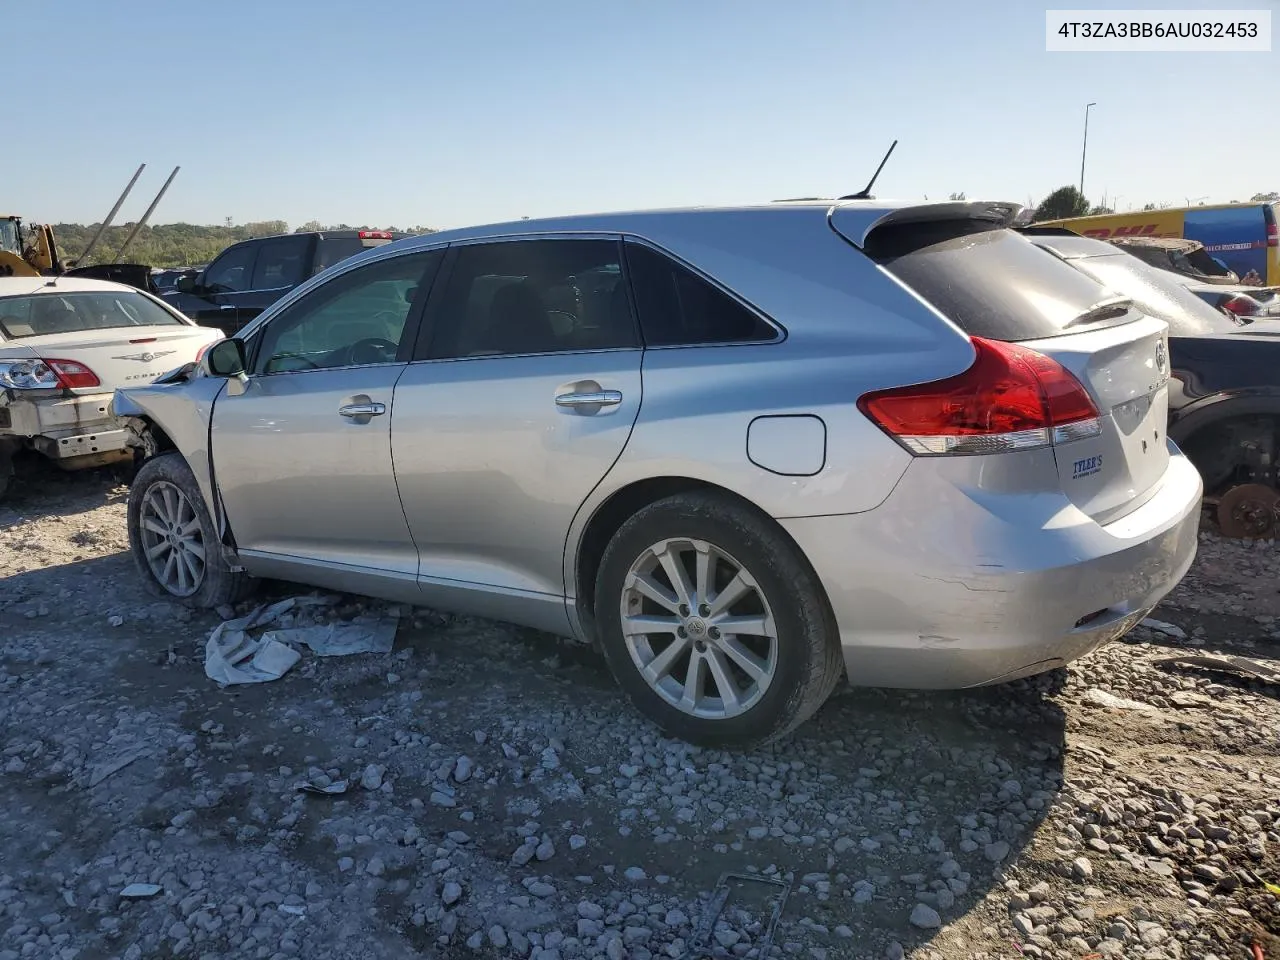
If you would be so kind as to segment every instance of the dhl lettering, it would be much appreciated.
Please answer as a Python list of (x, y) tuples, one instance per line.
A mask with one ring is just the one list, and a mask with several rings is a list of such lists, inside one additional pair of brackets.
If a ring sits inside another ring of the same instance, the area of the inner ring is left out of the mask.
[(1115, 228), (1112, 237), (1135, 236), (1147, 236), (1154, 235), (1157, 228), (1157, 224), (1148, 224), (1140, 227), (1136, 226), (1129, 227), (1121, 226)]
[(1139, 236), (1146, 237), (1177, 237), (1181, 234), (1177, 232), (1168, 232), (1162, 233), (1158, 232), (1158, 224), (1148, 224), (1140, 226), (1119, 226), (1113, 229), (1109, 228), (1093, 228), (1082, 231), (1082, 235), (1089, 237), (1102, 239)]

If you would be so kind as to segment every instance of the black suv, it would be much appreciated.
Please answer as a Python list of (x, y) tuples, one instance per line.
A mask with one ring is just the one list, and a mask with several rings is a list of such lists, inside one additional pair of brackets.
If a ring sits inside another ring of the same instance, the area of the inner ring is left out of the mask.
[(1280, 321), (1261, 320), (1253, 324), (1207, 305), (1169, 273), (1150, 266), (1116, 246), (1057, 228), (1024, 228), (1026, 237), (1169, 325), (1169, 436), (1190, 458), (1203, 477), (1207, 503), (1215, 506), (1219, 527), (1225, 535), (1237, 537), (1270, 537), (1276, 533), (1280, 504), (1280, 346)]
[(218, 328), (230, 337), (270, 305), (310, 278), (323, 270), (364, 250), (391, 242), (398, 237), (387, 231), (336, 230), (319, 232), (297, 233), (246, 240), (227, 247), (199, 274), (178, 278), (176, 289), (161, 294), (168, 303), (201, 325)]

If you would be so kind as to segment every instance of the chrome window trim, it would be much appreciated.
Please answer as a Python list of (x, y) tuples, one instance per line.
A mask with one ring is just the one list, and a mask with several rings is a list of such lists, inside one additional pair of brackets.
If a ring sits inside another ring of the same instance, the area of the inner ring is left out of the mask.
[(587, 355), (643, 352), (645, 348), (638, 345), (633, 346), (549, 351), (534, 353), (515, 353), (489, 354), (477, 356), (429, 358), (408, 361), (409, 365), (428, 364), (461, 363), (495, 360)]
[(408, 361), (386, 361), (377, 363), (359, 364), (348, 364), (339, 366), (277, 371), (248, 374), (250, 380), (270, 377), (289, 376), (301, 374), (313, 374), (337, 371), (359, 369), (363, 370), (396, 366), (407, 366)]

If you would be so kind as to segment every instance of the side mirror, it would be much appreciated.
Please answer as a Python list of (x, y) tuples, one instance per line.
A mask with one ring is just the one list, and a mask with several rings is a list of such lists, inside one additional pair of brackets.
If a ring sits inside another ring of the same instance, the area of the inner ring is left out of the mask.
[(246, 359), (243, 341), (234, 338), (217, 341), (205, 353), (203, 361), (209, 375), (214, 377), (246, 379)]
[(197, 287), (196, 276), (190, 274), (186, 274), (178, 277), (175, 285), (175, 289), (180, 292), (186, 294), (195, 294)]

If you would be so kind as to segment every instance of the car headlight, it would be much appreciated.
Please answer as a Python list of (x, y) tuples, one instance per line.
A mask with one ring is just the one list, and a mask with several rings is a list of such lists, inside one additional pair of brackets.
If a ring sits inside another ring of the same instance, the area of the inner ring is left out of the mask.
[(59, 375), (44, 361), (39, 358), (6, 363), (0, 360), (0, 385), (14, 389), (50, 389), (60, 387)]

